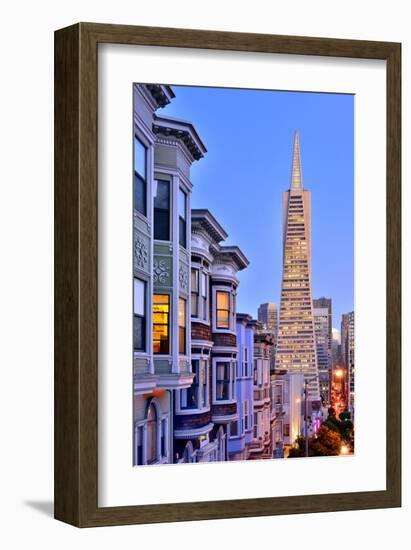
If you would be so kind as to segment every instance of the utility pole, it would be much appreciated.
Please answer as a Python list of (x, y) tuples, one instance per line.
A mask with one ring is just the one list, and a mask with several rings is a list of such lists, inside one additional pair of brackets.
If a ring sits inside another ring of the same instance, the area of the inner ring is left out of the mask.
[(309, 456), (308, 447), (308, 410), (307, 389), (307, 381), (305, 378), (304, 382), (304, 386), (305, 404), (305, 456), (307, 457)]

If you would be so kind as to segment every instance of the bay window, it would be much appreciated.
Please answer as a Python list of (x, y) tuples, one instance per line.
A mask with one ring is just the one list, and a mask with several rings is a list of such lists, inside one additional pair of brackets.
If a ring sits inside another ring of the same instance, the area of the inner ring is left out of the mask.
[(158, 354), (169, 354), (169, 327), (170, 305), (170, 296), (161, 294), (153, 294), (153, 353)]
[(134, 294), (133, 298), (134, 304), (134, 314), (133, 333), (134, 347), (135, 351), (144, 352), (146, 351), (146, 289), (147, 283), (137, 278), (134, 278)]
[(134, 141), (134, 188), (133, 192), (134, 208), (143, 215), (147, 217), (147, 149), (143, 143), (135, 136)]

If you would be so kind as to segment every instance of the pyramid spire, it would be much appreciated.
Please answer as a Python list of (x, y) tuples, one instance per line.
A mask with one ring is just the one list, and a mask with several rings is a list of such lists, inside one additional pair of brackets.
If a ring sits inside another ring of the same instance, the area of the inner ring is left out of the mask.
[(303, 189), (302, 180), (302, 170), (301, 166), (300, 149), (298, 129), (297, 131), (296, 129), (294, 137), (294, 145), (292, 167), (291, 182), (290, 189), (299, 190)]

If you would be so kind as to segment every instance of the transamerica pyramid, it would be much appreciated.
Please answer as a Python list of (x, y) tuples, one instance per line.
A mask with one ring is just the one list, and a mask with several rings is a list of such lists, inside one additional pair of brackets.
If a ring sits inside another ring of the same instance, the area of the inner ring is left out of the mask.
[(290, 373), (303, 373), (307, 384), (308, 401), (319, 401), (320, 399), (312, 298), (311, 265), (311, 227), (310, 192), (303, 189), (299, 136), (297, 130), (295, 133), (290, 188), (283, 193), (283, 270), (278, 335), (275, 364), (276, 370), (284, 370)]

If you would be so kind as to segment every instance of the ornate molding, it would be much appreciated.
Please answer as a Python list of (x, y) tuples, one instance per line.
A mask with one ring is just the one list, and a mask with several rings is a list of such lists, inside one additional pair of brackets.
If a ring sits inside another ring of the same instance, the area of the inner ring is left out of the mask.
[(154, 283), (165, 284), (167, 283), (170, 276), (170, 267), (167, 262), (163, 259), (155, 259), (153, 265), (153, 279)]

